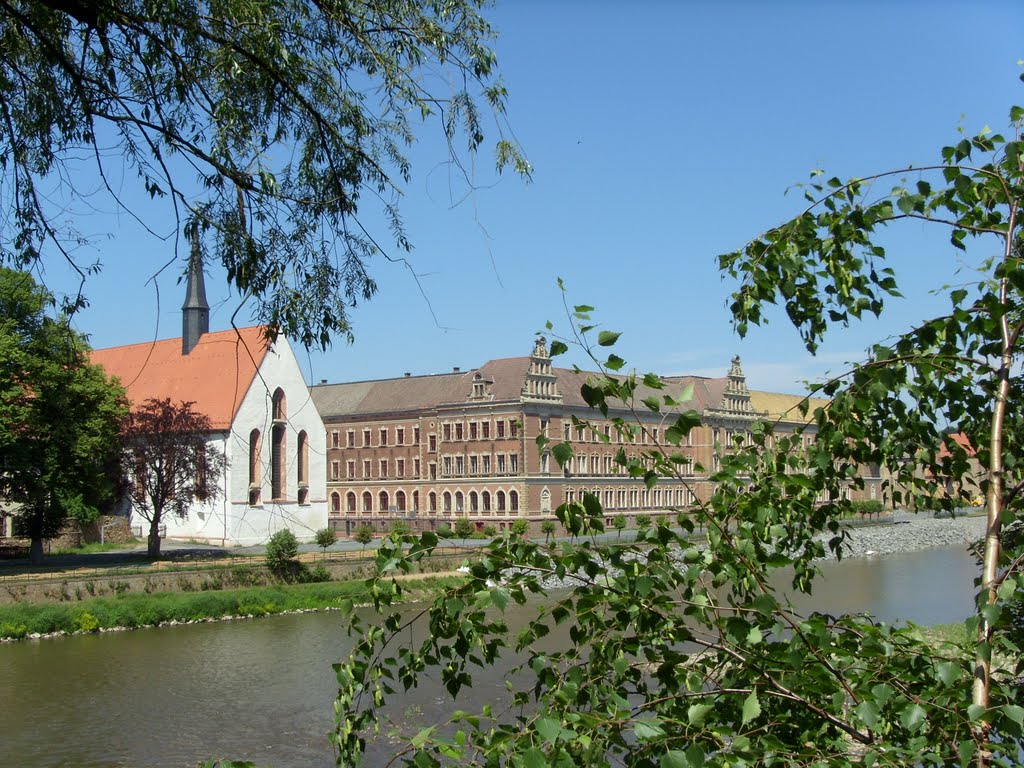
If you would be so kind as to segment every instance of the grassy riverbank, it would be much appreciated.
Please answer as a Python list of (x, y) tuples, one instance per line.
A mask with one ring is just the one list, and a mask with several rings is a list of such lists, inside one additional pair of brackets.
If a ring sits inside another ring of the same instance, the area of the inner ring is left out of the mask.
[[(0, 638), (18, 639), (37, 634), (70, 633), (78, 631), (94, 632), (103, 629), (144, 627), (169, 622), (181, 623), (234, 616), (259, 616), (292, 611), (338, 607), (343, 600), (364, 601), (369, 599), (363, 580), (352, 581), (264, 586), (240, 589), (196, 592), (122, 595), (96, 598), (72, 604), (17, 604), (0, 606)], [(402, 584), (408, 601), (431, 595), (439, 589), (458, 583), (461, 577), (425, 577)]]

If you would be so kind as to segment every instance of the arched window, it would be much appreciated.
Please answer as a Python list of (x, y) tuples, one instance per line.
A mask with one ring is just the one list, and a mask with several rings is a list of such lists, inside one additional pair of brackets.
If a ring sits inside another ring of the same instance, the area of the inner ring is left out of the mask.
[(372, 494), (368, 491), (364, 491), (362, 498), (363, 502), (362, 512), (372, 512), (373, 499)]
[(298, 504), (308, 504), (309, 491), (308, 470), (308, 437), (306, 431), (300, 431), (297, 438), (297, 472)]
[(346, 502), (346, 511), (349, 513), (355, 513), (357, 510), (357, 498), (354, 492), (350, 491), (347, 495)]
[(249, 504), (253, 506), (261, 504), (261, 434), (259, 429), (254, 429), (250, 432), (249, 441)]
[(378, 498), (379, 500), (379, 510), (381, 513), (385, 513), (389, 511), (389, 496), (387, 491), (380, 491)]
[(339, 513), (341, 510), (341, 498), (339, 493), (335, 492), (331, 494), (331, 513)]
[[(509, 507), (511, 512), (517, 512), (519, 508), (519, 497), (517, 491), (513, 490), (509, 492)], [(548, 493), (547, 489), (545, 489), (544, 493)]]
[(464, 497), (462, 491), (455, 493), (455, 508), (456, 512), (460, 513), (464, 511)]
[(287, 492), (286, 477), (286, 405), (284, 391), (279, 388), (273, 393), (273, 411), (274, 421), (272, 429), (271, 460), (271, 495), (273, 500), (283, 500)]
[(406, 512), (406, 495), (404, 491), (399, 490), (396, 494), (395, 499), (396, 508), (398, 512)]
[(505, 511), (505, 503), (506, 499), (504, 491), (499, 490), (496, 495), (497, 510), (501, 512)]
[(452, 509), (452, 497), (450, 492), (446, 491), (443, 495), (443, 511), (446, 513), (451, 513)]
[(419, 490), (413, 491), (412, 496), (412, 511), (417, 512), (419, 509)]
[(484, 512), (489, 512), (491, 508), (491, 496), (489, 491), (483, 491), (482, 494), (482, 508)]
[(474, 491), (469, 492), (469, 508), (471, 512), (475, 513), (479, 511), (479, 503), (478, 494)]
[(428, 511), (434, 514), (437, 510), (437, 497), (435, 492), (431, 491), (428, 495)]
[(286, 397), (284, 392), (281, 388), (277, 388), (273, 395), (273, 421), (284, 421), (287, 419), (286, 406)]

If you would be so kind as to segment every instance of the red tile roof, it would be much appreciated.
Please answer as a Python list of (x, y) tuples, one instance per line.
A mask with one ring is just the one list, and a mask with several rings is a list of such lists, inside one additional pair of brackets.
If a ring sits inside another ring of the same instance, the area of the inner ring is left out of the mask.
[(182, 355), (182, 339), (178, 338), (96, 350), (91, 355), (92, 362), (100, 365), (124, 386), (132, 403), (138, 404), (150, 398), (170, 398), (175, 401), (193, 401), (198, 410), (210, 418), (212, 429), (228, 429), (268, 349), (264, 326), (253, 327), (204, 334), (189, 355)]

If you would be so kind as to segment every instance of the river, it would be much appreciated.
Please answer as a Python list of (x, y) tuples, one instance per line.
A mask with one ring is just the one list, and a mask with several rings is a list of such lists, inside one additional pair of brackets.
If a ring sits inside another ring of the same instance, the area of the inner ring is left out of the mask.
[[(224, 756), (277, 768), (325, 768), (335, 763), (326, 735), (332, 728), (332, 701), (337, 690), (330, 664), (344, 657), (349, 647), (339, 612), (330, 612), (31, 641), (0, 645), (0, 765), (24, 768), (112, 768), (117, 765), (191, 768), (207, 757)], [(976, 565), (963, 548), (945, 548), (825, 563), (814, 596), (801, 606), (835, 613), (868, 611), (885, 621), (911, 620), (924, 625), (963, 620), (971, 611)], [(402, 725), (435, 718), (455, 707), (440, 689), (425, 686), (402, 696), (391, 714)], [(474, 671), (475, 689), (459, 697), (458, 708), (473, 710), (494, 699), (505, 683), (503, 669)], [(509, 624), (514, 627), (531, 617), (534, 610), (510, 606)], [(366, 764), (381, 765), (385, 745)]]

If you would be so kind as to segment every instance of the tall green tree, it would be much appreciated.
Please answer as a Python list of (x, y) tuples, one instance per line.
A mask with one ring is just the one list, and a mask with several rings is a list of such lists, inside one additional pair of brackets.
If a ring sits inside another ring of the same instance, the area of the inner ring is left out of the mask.
[[(739, 333), (769, 317), (765, 306), (779, 301), (813, 352), (830, 326), (881, 313), (900, 289), (879, 233), (901, 222), (943, 227), (972, 277), (949, 289), (950, 310), (872, 348), (868, 359), (820, 388), (829, 405), (804, 407), (808, 425), (789, 433), (760, 422), (743, 448), (719, 454), (711, 496), (678, 513), (679, 530), (662, 518), (633, 542), (601, 541), (605, 512), (594, 494), (555, 510), (571, 537), (552, 549), (515, 537), (491, 543), (464, 583), (424, 608), (425, 640), (408, 643), (409, 616), (387, 607), (392, 591), (375, 590), (376, 605), (388, 615), (382, 627), (356, 624), (357, 643), (349, 663), (340, 666), (335, 740), (339, 765), (357, 763), (389, 692), (416, 684), (424, 669), (438, 675), (454, 699), (472, 682), (475, 665), (500, 663), (512, 649), (524, 660), (505, 679), (518, 681), (505, 700), (471, 713), (455, 709), (449, 725), (428, 725), (398, 748), (407, 765), (615, 766), (690, 768), (709, 766), (1017, 765), (1024, 745), (1024, 659), (1010, 632), (1009, 603), (1024, 595), (1024, 541), (1003, 535), (1004, 525), (1022, 518), (1021, 444), (1024, 432), (1019, 343), (1024, 326), (1024, 245), (1021, 222), (1024, 200), (1023, 108), (1013, 108), (1011, 138), (984, 132), (945, 148), (934, 165), (908, 167), (848, 181), (815, 174), (807, 188), (807, 210), (719, 261), (737, 281), (732, 307)], [(949, 478), (964, 498), (973, 498), (975, 481), (987, 499), (987, 525), (976, 614), (967, 621), (968, 642), (926, 642), (916, 627), (891, 627), (866, 616), (801, 614), (771, 586), (773, 574), (785, 567), (791, 589), (811, 592), (819, 558), (830, 550), (841, 556), (846, 535), (840, 521), (853, 510), (848, 491), (862, 486), (862, 467), (881, 464), (890, 477), (888, 491), (899, 504), (915, 498), (953, 507), (958, 500), (942, 493)], [(603, 370), (581, 392), (606, 421), (613, 407), (662, 413), (667, 422), (660, 446), (640, 446), (635, 459), (619, 453), (622, 470), (652, 486), (668, 478), (686, 485), (684, 441), (701, 416), (684, 408), (693, 393), (674, 391), (656, 375), (621, 374), (623, 358), (608, 352), (619, 334), (595, 329), (589, 305), (570, 310), (574, 333), (552, 345), (552, 355), (577, 342)], [(379, 553), (379, 568), (401, 573), (432, 552), (437, 538), (426, 533), (406, 549), (388, 541)], [(502, 612), (510, 601), (523, 604), (536, 595), (548, 595), (529, 626), (511, 638)], [(963, 445), (946, 439), (950, 430), (966, 435), (984, 472), (972, 478)], [(564, 464), (572, 458), (572, 444), (539, 445)], [(573, 576), (567, 591), (548, 594), (550, 577)], [(628, 442), (637, 430), (618, 417), (610, 419)], [(550, 643), (555, 624), (568, 625), (567, 643)], [(706, 547), (697, 547), (687, 537), (699, 528), (706, 532)]]
[(0, 495), (21, 506), (17, 521), (18, 530), (31, 539), (31, 562), (42, 562), (43, 540), (57, 534), (69, 514), (85, 523), (96, 516), (100, 508), (111, 502), (119, 490), (120, 472), (119, 426), (127, 411), (123, 390), (109, 380), (101, 368), (88, 363), (88, 347), (83, 337), (68, 326), (66, 318), (50, 315), (53, 299), (28, 273), (0, 267)]
[(76, 263), (77, 234), (45, 201), (57, 184), (66, 198), (106, 195), (110, 204), (135, 215), (131, 190), (109, 182), (135, 172), (138, 193), (166, 200), (166, 211), (221, 262), (241, 295), (257, 299), (259, 319), (307, 344), (327, 345), (332, 335), (350, 335), (348, 308), (376, 292), (368, 264), (389, 238), (366, 221), (364, 201), (384, 217), (396, 259), (410, 249), (397, 203), (413, 171), (405, 153), (422, 121), (436, 121), (454, 172), (470, 167), (463, 160), (484, 145), (485, 129), (496, 131), (494, 163), (527, 175), (530, 169), (518, 146), (503, 133), (506, 90), (496, 77), (491, 28), (479, 11), (485, 0), (116, 0), (13, 0), (0, 3), (0, 156), (7, 180), (0, 188), (0, 262), (26, 268), (49, 256), (66, 259), (85, 275), (87, 266)]

